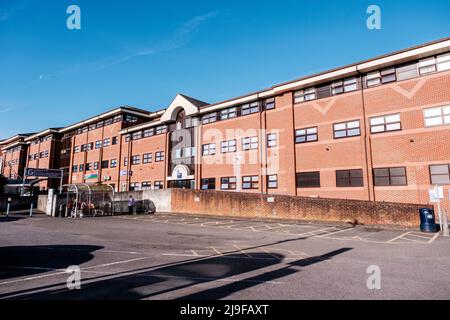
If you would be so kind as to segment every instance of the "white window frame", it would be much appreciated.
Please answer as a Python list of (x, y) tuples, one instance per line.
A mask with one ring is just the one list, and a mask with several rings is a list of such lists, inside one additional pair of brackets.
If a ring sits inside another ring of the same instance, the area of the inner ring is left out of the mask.
[(396, 113), (398, 114), (392, 114), (378, 117), (374, 117), (370, 119), (370, 128), (371, 134), (375, 134), (394, 131), (398, 131), (402, 130), (401, 121), (401, 117), (400, 113)]
[(423, 110), (424, 122), (425, 127), (432, 127), (439, 126), (450, 125), (450, 105), (445, 105), (447, 106), (444, 106), (429, 108)]

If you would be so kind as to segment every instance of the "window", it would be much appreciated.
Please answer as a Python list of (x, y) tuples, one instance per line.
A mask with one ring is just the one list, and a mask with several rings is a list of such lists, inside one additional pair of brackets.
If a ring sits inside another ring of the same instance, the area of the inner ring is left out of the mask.
[(195, 147), (187, 147), (183, 149), (183, 157), (194, 157), (195, 155), (195, 149), (196, 151)]
[(263, 108), (264, 110), (268, 110), (275, 109), (275, 98), (273, 97), (271, 98), (265, 99), (263, 102)]
[(214, 178), (203, 178), (205, 179), (201, 179), (201, 189), (204, 190), (215, 190), (215, 183), (216, 179)]
[(160, 126), (156, 127), (155, 132), (156, 135), (162, 134), (167, 132), (167, 126), (165, 125)]
[(149, 137), (154, 135), (154, 128), (152, 128), (144, 130), (143, 135), (144, 138)]
[(220, 119), (223, 120), (234, 118), (237, 116), (237, 109), (236, 107), (232, 107), (232, 108), (225, 109), (220, 111)]
[(396, 131), (401, 130), (401, 127), (400, 114), (393, 114), (395, 115), (391, 115), (373, 118), (370, 119), (371, 132), (372, 134), (392, 131)]
[(339, 187), (363, 187), (363, 171), (362, 169), (359, 169), (355, 170), (340, 170), (336, 171), (336, 186)]
[(374, 186), (402, 186), (407, 185), (406, 168), (404, 167), (400, 167), (398, 168), (386, 168), (374, 169)]
[(102, 147), (102, 141), (100, 140), (101, 141), (96, 141), (95, 144), (95, 149), (98, 149)]
[(124, 165), (125, 167), (128, 166), (128, 157), (124, 157)]
[(87, 150), (87, 146), (88, 145), (84, 144), (82, 145), (81, 146), (81, 152), (85, 152)]
[(78, 171), (78, 165), (73, 165), (72, 167), (72, 171), (73, 173), (77, 173)]
[(163, 181), (155, 181), (154, 184), (154, 189), (163, 189)]
[(140, 184), (136, 182), (132, 182), (134, 183), (130, 183), (130, 191), (139, 191), (140, 189)]
[(242, 188), (245, 189), (258, 189), (259, 185), (259, 177), (257, 176), (246, 176), (242, 177)]
[(79, 166), (79, 170), (77, 171), (81, 172), (84, 172), (84, 164), (80, 164)]
[(164, 152), (156, 152), (155, 155), (155, 162), (159, 162), (164, 161)]
[(296, 178), (296, 182), (297, 188), (316, 188), (320, 187), (320, 172), (305, 172), (301, 173), (297, 173)]
[(450, 184), (450, 164), (445, 164), (447, 165), (430, 165), (430, 172), (431, 184), (436, 185)]
[(211, 114), (206, 114), (202, 116), (201, 120), (202, 122), (202, 124), (206, 124), (216, 122), (217, 120), (217, 113), (209, 113)]
[(96, 128), (102, 128), (104, 126), (104, 122), (102, 121), (100, 121), (96, 124)]
[(214, 155), (216, 154), (216, 144), (214, 143), (210, 144), (206, 144), (202, 146), (202, 154), (203, 156)]
[(394, 68), (388, 68), (390, 69), (385, 69), (381, 71), (381, 80), (383, 84), (394, 82), (397, 80), (396, 73), (396, 69)]
[(96, 124), (94, 123), (95, 124), (90, 124), (89, 127), (89, 131), (95, 130), (96, 128)]
[(449, 106), (445, 106), (441, 107), (426, 109), (424, 110), (424, 114), (425, 126), (428, 127), (435, 126), (446, 125), (450, 124), (450, 104)]
[(301, 90), (294, 92), (294, 103), (298, 103), (312, 100), (316, 99), (316, 92), (315, 88), (309, 88), (307, 89)]
[(122, 115), (116, 115), (118, 116), (114, 116), (113, 121), (114, 123), (119, 122), (123, 121), (122, 120)]
[(366, 80), (367, 87), (371, 87), (376, 86), (381, 84), (381, 75), (380, 71), (376, 71), (368, 74), (367, 73)]
[(300, 129), (295, 131), (295, 142), (298, 143), (304, 143), (318, 141), (318, 130), (317, 126), (312, 128)]
[(334, 82), (331, 87), (332, 87), (332, 93), (333, 95), (337, 95), (343, 93), (354, 91), (358, 89), (357, 82), (357, 78), (352, 78), (348, 79)]
[(79, 153), (80, 151), (80, 146), (75, 146), (74, 149), (74, 153)]
[(359, 120), (355, 120), (357, 121), (353, 121), (342, 123), (334, 124), (334, 138), (336, 139), (348, 137), (359, 136), (360, 134), (360, 124)]
[(132, 156), (132, 165), (139, 165), (140, 163), (140, 155), (136, 155)]
[(118, 137), (116, 136), (117, 137), (112, 137), (112, 145), (117, 145), (118, 143)]
[(258, 137), (248, 137), (242, 139), (242, 149), (243, 151), (252, 150), (257, 150), (258, 148)]
[(137, 131), (139, 132), (134, 132), (132, 135), (132, 140), (138, 140), (142, 138), (142, 131)]
[(144, 190), (148, 190), (151, 189), (151, 182), (142, 182), (142, 188), (140, 189)]
[(139, 120), (138, 119), (136, 116), (129, 115), (125, 115), (125, 122), (131, 123), (135, 123)]
[(268, 175), (267, 178), (267, 188), (270, 189), (274, 189), (278, 188), (278, 176), (276, 175)]
[(111, 159), (110, 162), (110, 168), (116, 168), (117, 166), (117, 160), (115, 159)]
[(242, 105), (241, 110), (241, 115), (248, 115), (254, 113), (256, 113), (260, 111), (259, 108), (259, 103), (257, 102), (253, 102), (253, 103)]
[(93, 165), (93, 170), (98, 170), (99, 166), (99, 163), (98, 162), (94, 162)]
[(179, 159), (182, 158), (182, 150), (184, 149), (175, 149), (177, 150), (173, 150), (175, 151), (175, 155), (174, 157), (175, 159)]
[(450, 53), (448, 53), (441, 55), (437, 56), (436, 60), (437, 64), (437, 70), (440, 71), (450, 70)]
[(127, 142), (131, 141), (131, 134), (127, 134), (126, 136), (125, 134), (125, 142)]
[(410, 64), (400, 67), (397, 68), (397, 80), (400, 81), (410, 79), (418, 76), (418, 67), (417, 63), (412, 63), (414, 64)]
[(152, 153), (145, 153), (147, 154), (143, 154), (143, 162), (144, 164), (151, 163), (152, 161)]
[(109, 166), (109, 161), (107, 160), (103, 160), (101, 163), (101, 168), (103, 169), (107, 169)]
[(111, 125), (113, 123), (113, 119), (112, 118), (108, 118), (110, 119), (105, 120), (104, 125), (105, 126)]
[(86, 171), (91, 171), (93, 167), (93, 164), (91, 163), (86, 163)]
[(419, 61), (419, 71), (420, 75), (422, 75), (436, 72), (437, 70), (436, 65), (436, 61), (434, 57), (432, 57), (430, 58), (424, 59)]
[(223, 153), (227, 153), (236, 152), (236, 140), (232, 140), (228, 141), (225, 141), (221, 142), (221, 152)]
[(224, 190), (235, 190), (236, 188), (236, 177), (224, 177), (222, 178), (221, 179), (221, 189)]
[(271, 134), (267, 134), (267, 147), (269, 148), (278, 146), (277, 145), (277, 134), (275, 133), (269, 133)]
[(93, 143), (90, 143), (86, 145), (86, 151), (91, 151), (93, 148)]

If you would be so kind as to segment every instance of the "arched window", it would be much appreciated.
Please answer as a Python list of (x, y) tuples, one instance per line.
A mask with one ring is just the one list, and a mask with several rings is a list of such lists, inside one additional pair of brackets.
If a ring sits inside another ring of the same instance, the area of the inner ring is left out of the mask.
[(181, 110), (178, 114), (176, 118), (176, 130), (179, 130), (184, 128), (185, 126), (185, 121), (186, 115), (184, 110)]

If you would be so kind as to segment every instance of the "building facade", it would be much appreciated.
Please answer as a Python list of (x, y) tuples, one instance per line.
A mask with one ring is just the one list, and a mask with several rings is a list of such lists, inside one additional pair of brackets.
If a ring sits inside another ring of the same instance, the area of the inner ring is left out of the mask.
[[(443, 185), (447, 193), (450, 185), (450, 38), (430, 43), (293, 81), (273, 86), (268, 89), (214, 104), (209, 104), (178, 93), (170, 106), (158, 112), (150, 112), (133, 108), (123, 108), (56, 131), (62, 138), (54, 142), (60, 145), (59, 160), (47, 165), (66, 169), (66, 183), (98, 183), (111, 184), (118, 192), (151, 188), (189, 188), (258, 193), (410, 203), (429, 203), (428, 191), (432, 185)], [(116, 123), (113, 114), (122, 117)], [(29, 157), (38, 151), (28, 152)]]

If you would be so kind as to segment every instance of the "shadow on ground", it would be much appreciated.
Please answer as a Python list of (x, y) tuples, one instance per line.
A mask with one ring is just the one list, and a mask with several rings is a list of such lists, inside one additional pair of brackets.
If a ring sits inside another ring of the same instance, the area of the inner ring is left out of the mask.
[(0, 247), (0, 280), (34, 275), (58, 269), (65, 269), (70, 266), (82, 264), (94, 258), (93, 252), (101, 249), (104, 247), (85, 245), (53, 245), (49, 246), (20, 246)]
[[(351, 250), (350, 248), (342, 248), (323, 255), (281, 264), (285, 256), (275, 253), (265, 253), (248, 251), (244, 254), (238, 252), (221, 256), (195, 259), (179, 263), (159, 267), (138, 269), (119, 273), (102, 275), (87, 279), (82, 284), (80, 290), (67, 290), (64, 283), (59, 283), (52, 288), (46, 287), (32, 289), (34, 292), (20, 292), (14, 299), (74, 300), (107, 299), (133, 300), (149, 298), (187, 288), (200, 284), (216, 282), (218, 286), (213, 288), (179, 297), (182, 299), (216, 299), (225, 298), (234, 293), (270, 281), (275, 281), (299, 271), (303, 268), (327, 260)], [(260, 270), (259, 274), (246, 277), (241, 275)], [(266, 267), (271, 267), (270, 271), (263, 271)], [(280, 268), (274, 270), (278, 264)]]

